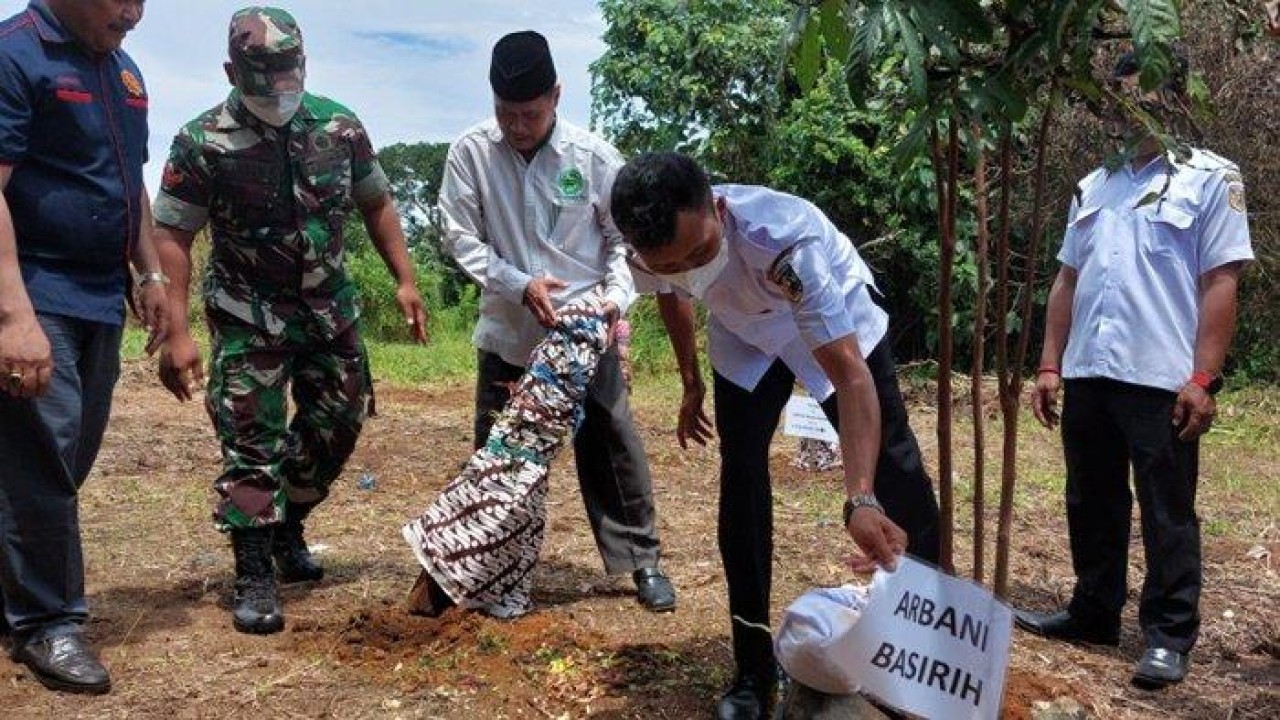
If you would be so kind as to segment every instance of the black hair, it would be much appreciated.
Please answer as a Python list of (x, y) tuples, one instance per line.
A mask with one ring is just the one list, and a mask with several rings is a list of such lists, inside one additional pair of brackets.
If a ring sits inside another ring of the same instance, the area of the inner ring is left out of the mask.
[(615, 225), (631, 245), (640, 250), (658, 248), (668, 245), (674, 240), (678, 212), (708, 208), (711, 203), (711, 186), (707, 175), (693, 158), (676, 152), (642, 153), (630, 161), (618, 172), (613, 185), (610, 208)]
[[(1186, 93), (1186, 83), (1189, 70), (1189, 61), (1187, 56), (1180, 48), (1174, 48), (1173, 53), (1174, 67), (1169, 75), (1164, 81), (1160, 89), (1170, 90), (1180, 95)], [(1118, 58), (1111, 75), (1112, 79), (1118, 79), (1135, 75), (1141, 71), (1140, 57), (1136, 51), (1130, 51), (1123, 54)]]

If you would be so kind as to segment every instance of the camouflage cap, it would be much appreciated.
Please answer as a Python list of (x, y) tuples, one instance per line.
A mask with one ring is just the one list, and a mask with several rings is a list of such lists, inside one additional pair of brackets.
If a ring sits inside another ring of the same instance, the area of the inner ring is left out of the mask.
[(263, 96), (302, 91), (305, 77), (305, 69), (302, 34), (295, 20), (287, 11), (278, 8), (255, 6), (236, 11), (230, 22), (228, 42), (229, 57), (235, 70), (239, 89), (247, 95)]

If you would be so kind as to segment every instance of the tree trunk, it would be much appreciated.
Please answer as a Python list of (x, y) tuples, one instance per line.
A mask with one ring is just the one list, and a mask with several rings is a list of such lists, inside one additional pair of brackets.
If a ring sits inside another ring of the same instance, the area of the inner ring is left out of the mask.
[(1051, 90), (1050, 100), (1044, 112), (1037, 136), (1036, 159), (1034, 179), (1032, 224), (1028, 249), (1025, 259), (1023, 294), (1021, 306), (1021, 328), (1013, 364), (1007, 368), (1007, 375), (1001, 378), (1001, 404), (1004, 423), (1004, 444), (1000, 509), (997, 536), (996, 569), (994, 588), (997, 597), (1007, 597), (1008, 564), (1014, 492), (1016, 485), (1017, 437), (1020, 399), (1023, 381), (1023, 372), (1031, 331), (1031, 314), (1035, 291), (1036, 265), (1044, 231), (1044, 192), (1048, 134), (1057, 102), (1057, 90)]
[[(997, 325), (996, 364), (997, 385), (1003, 421), (1002, 474), (999, 523), (997, 528), (996, 557), (994, 584), (998, 596), (1004, 597), (1002, 589), (1007, 582), (1007, 556), (1009, 540), (1009, 530), (1005, 514), (1006, 507), (1012, 508), (1012, 495), (1004, 490), (1011, 485), (1009, 475), (1016, 459), (1016, 422), (1010, 425), (1009, 416), (1006, 378), (1009, 372), (1009, 324), (1010, 204), (1014, 184), (1012, 127), (1007, 123), (1001, 128), (1000, 149), (1000, 162), (1001, 166), (1000, 185), (999, 230), (997, 237), (996, 321)], [(1012, 401), (1016, 418), (1016, 396)]]
[(952, 116), (948, 121), (948, 134), (945, 157), (935, 131), (932, 140), (932, 152), (939, 211), (940, 242), (938, 312), (938, 358), (937, 393), (938, 415), (936, 431), (938, 440), (940, 527), (939, 565), (948, 573), (954, 573), (954, 504), (952, 436), (952, 367), (953, 363), (952, 292), (955, 243), (956, 194), (958, 179), (958, 123)]
[(980, 125), (974, 123), (972, 127), (977, 153), (975, 173), (977, 294), (975, 301), (972, 342), (971, 379), (971, 399), (973, 419), (974, 463), (973, 490), (973, 579), (981, 584), (985, 573), (985, 417), (983, 381), (983, 372), (985, 364), (986, 296), (989, 289), (988, 248), (989, 244), (986, 161), (986, 153)]

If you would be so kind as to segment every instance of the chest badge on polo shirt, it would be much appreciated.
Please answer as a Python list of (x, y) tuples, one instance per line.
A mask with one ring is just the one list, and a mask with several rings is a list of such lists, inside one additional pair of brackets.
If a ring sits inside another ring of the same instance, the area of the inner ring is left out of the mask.
[(803, 293), (803, 284), (791, 261), (794, 251), (794, 247), (790, 247), (779, 254), (771, 264), (766, 273), (766, 277), (777, 286), (788, 300), (793, 303), (797, 303), (801, 300)]
[(575, 167), (570, 167), (561, 170), (555, 178), (555, 190), (558, 201), (565, 204), (579, 204), (586, 201), (586, 181), (581, 171)]

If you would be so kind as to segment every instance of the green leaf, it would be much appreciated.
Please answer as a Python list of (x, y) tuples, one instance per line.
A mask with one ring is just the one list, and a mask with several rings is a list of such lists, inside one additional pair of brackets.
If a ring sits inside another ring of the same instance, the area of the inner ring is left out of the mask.
[(905, 64), (910, 78), (911, 95), (916, 103), (921, 106), (927, 105), (929, 100), (927, 81), (926, 60), (926, 55), (921, 36), (910, 16), (900, 8), (894, 8), (893, 11), (898, 23), (899, 34), (906, 50)]
[(824, 0), (819, 10), (823, 37), (829, 55), (843, 64), (849, 57), (852, 35), (846, 13), (850, 7), (845, 0)]
[(979, 94), (984, 95), (989, 99), (990, 107), (992, 114), (1015, 123), (1019, 122), (1025, 117), (1028, 110), (1028, 99), (1011, 86), (1002, 75), (996, 75), (988, 78), (982, 87), (978, 90)]
[(822, 29), (820, 23), (811, 18), (804, 30), (800, 44), (797, 50), (795, 69), (797, 80), (803, 90), (808, 91), (814, 86), (819, 73), (822, 61)]
[(1203, 75), (1198, 71), (1194, 71), (1189, 74), (1187, 85), (1187, 91), (1192, 103), (1194, 112), (1197, 117), (1203, 119), (1212, 118), (1215, 114), (1215, 110), (1210, 92)]
[(955, 41), (978, 43), (990, 42), (993, 35), (993, 29), (979, 2), (975, 0), (915, 0), (911, 4), (914, 8), (921, 25), (940, 30), (949, 35)]
[(1171, 43), (1181, 35), (1178, 0), (1126, 0), (1125, 9), (1141, 69), (1139, 80), (1142, 90), (1149, 91), (1157, 88), (1174, 72), (1175, 64)]
[(1086, 76), (1084, 77), (1069, 77), (1064, 79), (1063, 82), (1066, 86), (1078, 92), (1085, 100), (1096, 103), (1102, 101), (1103, 97), (1102, 89), (1097, 80), (1091, 77)]
[(872, 83), (872, 72), (881, 51), (886, 23), (883, 4), (880, 0), (871, 0), (864, 8), (859, 21), (854, 24), (848, 63), (846, 67), (846, 80), (851, 97), (856, 104), (863, 105), (867, 101), (869, 87)]
[(1139, 47), (1156, 42), (1167, 42), (1175, 39), (1181, 35), (1178, 0), (1126, 0), (1125, 7), (1134, 42)]
[(897, 173), (902, 174), (906, 172), (917, 159), (926, 156), (929, 130), (933, 122), (931, 113), (920, 113), (914, 120), (907, 133), (894, 148), (890, 156), (892, 169)]
[(1135, 204), (1134, 209), (1137, 209), (1156, 202), (1160, 199), (1161, 193), (1157, 191), (1149, 191)]

